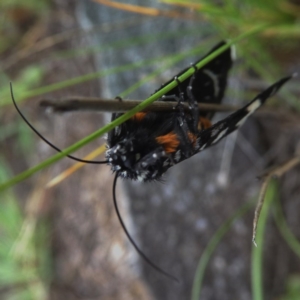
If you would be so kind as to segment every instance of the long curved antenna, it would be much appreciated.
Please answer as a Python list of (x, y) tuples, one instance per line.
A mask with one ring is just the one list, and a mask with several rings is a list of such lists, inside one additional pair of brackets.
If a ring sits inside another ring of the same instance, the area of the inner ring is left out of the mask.
[(142, 252), (133, 239), (129, 233), (124, 223), (119, 210), (116, 197), (116, 186), (118, 175), (118, 173), (116, 173), (113, 184), (113, 200), (116, 213), (118, 217), (120, 223), (127, 237), (140, 256), (146, 261), (149, 265), (160, 273), (171, 279), (177, 281), (175, 282), (179, 282), (179, 280), (175, 277), (165, 271), (155, 264)]
[[(46, 143), (51, 147), (57, 151), (63, 153), (64, 153), (63, 151), (54, 145), (52, 143), (42, 136), (42, 134), (37, 131), (29, 122), (20, 110), (14, 98), (13, 92), (12, 83), (10, 83), (10, 88), (12, 100), (15, 107), (17, 111), (22, 118), (29, 127)], [(66, 154), (67, 157), (76, 161), (85, 163), (94, 164), (104, 164), (109, 162), (107, 161), (93, 161), (81, 159), (68, 154)]]

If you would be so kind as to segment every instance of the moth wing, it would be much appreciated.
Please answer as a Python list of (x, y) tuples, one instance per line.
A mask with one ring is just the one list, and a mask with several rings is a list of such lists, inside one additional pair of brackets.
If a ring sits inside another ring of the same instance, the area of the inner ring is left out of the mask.
[[(234, 48), (230, 47), (223, 52), (203, 67), (199, 69), (195, 72), (195, 77), (192, 86), (192, 92), (194, 97), (198, 103), (220, 103), (224, 95), (227, 83), (227, 76), (230, 69), (233, 63), (234, 57)], [(187, 99), (187, 89), (190, 83), (190, 77), (189, 77), (167, 93), (166, 92), (166, 96), (173, 96), (173, 95), (177, 97), (179, 96), (180, 91), (184, 93), (184, 99)], [(196, 64), (215, 51), (226, 44), (225, 42), (220, 42), (214, 47), (203, 57), (193, 64)], [(190, 67), (183, 70), (173, 77), (178, 77), (187, 71)], [(161, 86), (160, 90), (173, 81), (173, 78)], [(162, 101), (175, 101), (170, 97), (166, 100), (162, 99)], [(202, 117), (206, 114), (201, 113)]]
[(281, 79), (272, 85), (253, 99), (252, 101), (240, 109), (230, 115), (224, 119), (216, 123), (210, 127), (206, 129), (201, 131), (198, 136), (198, 147), (200, 151), (210, 146), (215, 144), (232, 132), (238, 129), (248, 118), (251, 115), (260, 107), (265, 103), (268, 98), (272, 96), (280, 89), (282, 85), (286, 83), (293, 76), (289, 76)]

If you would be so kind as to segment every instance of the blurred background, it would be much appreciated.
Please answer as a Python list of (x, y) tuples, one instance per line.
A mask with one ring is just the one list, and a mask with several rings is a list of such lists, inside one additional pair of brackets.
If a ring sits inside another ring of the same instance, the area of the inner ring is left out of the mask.
[[(257, 238), (258, 248), (252, 245), (252, 225), (255, 207), (262, 182), (256, 178), (266, 170), (293, 158), (299, 150), (300, 124), (299, 77), (293, 79), (237, 132), (214, 147), (170, 169), (161, 182), (148, 184), (118, 180), (117, 195), (125, 223), (136, 242), (152, 261), (179, 279), (179, 284), (158, 273), (142, 261), (124, 235), (112, 205), (112, 173), (106, 165), (86, 165), (51, 187), (47, 184), (75, 163), (65, 158), (25, 180), (0, 193), (0, 299), (75, 299), (161, 299), (165, 300), (188, 299), (278, 299), (283, 300), (300, 299), (300, 183), (300, 166), (293, 167), (269, 186)], [(52, 143), (63, 149), (98, 129), (110, 120), (110, 115), (97, 112), (49, 113), (39, 105), (41, 99), (63, 99), (71, 96), (115, 98), (118, 94), (127, 99), (145, 99), (182, 69), (199, 58), (221, 40), (234, 38), (258, 26), (267, 25), (253, 35), (249, 35), (237, 44), (237, 59), (230, 74), (224, 103), (238, 105), (245, 104), (261, 91), (280, 78), (300, 71), (300, 2), (296, 0), (248, 1), (178, 1), (174, 0), (121, 2), (106, 0), (83, 1), (59, 0), (1, 0), (0, 8), (0, 184), (42, 162), (56, 152), (33, 133), (19, 116), (12, 104), (9, 87), (11, 81), (16, 99), (25, 117)], [(83, 157), (106, 142), (99, 138), (75, 153), (76, 157)], [(225, 114), (216, 114), (214, 121), (222, 118)]]

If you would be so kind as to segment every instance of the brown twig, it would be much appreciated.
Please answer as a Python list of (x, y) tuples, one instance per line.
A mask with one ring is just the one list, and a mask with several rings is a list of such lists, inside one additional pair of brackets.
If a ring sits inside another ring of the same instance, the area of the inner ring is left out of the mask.
[(162, 10), (157, 8), (144, 6), (130, 4), (117, 1), (105, 0), (93, 0), (94, 2), (111, 7), (121, 10), (127, 11), (139, 14), (157, 17), (157, 16), (161, 16), (173, 18), (174, 18), (186, 19), (191, 20), (196, 18), (190, 13), (183, 13), (176, 10)]
[[(94, 111), (117, 112), (124, 112), (130, 110), (142, 102), (138, 100), (103, 99), (97, 98), (73, 97), (60, 100), (54, 100), (44, 99), (40, 101), (40, 106), (51, 109), (54, 112), (60, 112), (83, 111)], [(177, 110), (177, 102), (157, 101), (147, 107), (144, 111), (154, 111), (158, 112), (169, 111), (173, 111)], [(228, 105), (211, 104), (199, 103), (199, 109), (204, 111), (223, 112), (236, 111), (239, 107)], [(184, 109), (189, 110), (188, 103), (183, 103)]]
[(265, 172), (263, 175), (259, 176), (260, 179), (264, 179), (260, 190), (258, 201), (256, 206), (255, 213), (253, 221), (253, 227), (252, 242), (253, 242), (255, 246), (257, 246), (255, 240), (258, 222), (261, 211), (264, 201), (267, 188), (270, 181), (273, 177), (280, 177), (298, 164), (300, 163), (300, 155), (299, 151), (296, 152), (298, 153), (287, 161), (278, 166), (273, 167)]
[(46, 37), (27, 47), (23, 47), (16, 52), (10, 55), (3, 61), (1, 66), (1, 70), (5, 70), (12, 67), (22, 60), (27, 58), (32, 55), (36, 54), (51, 47), (52, 47), (69, 39), (79, 37), (83, 35), (87, 35), (97, 31), (102, 32), (107, 32), (131, 26), (137, 25), (144, 20), (139, 17), (131, 18), (126, 19), (119, 22), (114, 22), (113, 24), (107, 23), (102, 24), (88, 29), (76, 28), (78, 29), (72, 29), (49, 36)]
[(272, 175), (267, 175), (269, 176), (265, 177), (260, 190), (257, 204), (255, 210), (253, 222), (253, 228), (252, 241), (255, 246), (257, 246), (255, 239), (256, 235), (257, 227), (258, 222), (261, 211), (264, 201), (268, 185), (272, 177)]

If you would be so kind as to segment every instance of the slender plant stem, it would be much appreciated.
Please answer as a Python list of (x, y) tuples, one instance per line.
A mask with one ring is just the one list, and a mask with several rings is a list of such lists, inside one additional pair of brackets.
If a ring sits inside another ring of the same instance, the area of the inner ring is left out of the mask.
[(266, 193), (264, 204), (261, 211), (257, 229), (256, 239), (257, 245), (253, 244), (252, 249), (252, 258), (251, 262), (252, 262), (251, 272), (252, 294), (252, 300), (263, 300), (263, 271), (262, 267), (263, 257), (264, 235), (265, 230), (269, 211), (272, 200), (276, 196), (277, 192), (277, 188), (274, 180), (270, 180), (267, 188)]
[(253, 206), (253, 201), (250, 201), (240, 207), (229, 219), (224, 222), (215, 233), (209, 242), (204, 251), (199, 261), (196, 271), (193, 284), (191, 300), (199, 300), (201, 292), (202, 284), (207, 266), (212, 255), (217, 246), (220, 242), (226, 233), (227, 233), (234, 222), (245, 214), (249, 209), (249, 208)]
[[(152, 95), (147, 99), (132, 109), (110, 123), (74, 144), (67, 148), (61, 153), (58, 153), (36, 166), (23, 172), (9, 180), (1, 184), (0, 185), (0, 192), (27, 178), (31, 176), (37, 172), (45, 168), (59, 160), (63, 158), (67, 154), (69, 154), (75, 151), (97, 138), (106, 133), (127, 120), (135, 114), (140, 111), (145, 109), (149, 105), (158, 99), (177, 86), (177, 81), (173, 79), (173, 81)], [(227, 49), (232, 45), (240, 41), (265, 29), (271, 25), (269, 24), (264, 24), (258, 26), (239, 36), (229, 41), (223, 46), (219, 48), (199, 62), (196, 66), (199, 69), (219, 55)], [(183, 81), (190, 77), (195, 71), (194, 66), (189, 68), (185, 73), (178, 77), (179, 81)]]
[[(40, 105), (46, 109), (50, 109), (54, 112), (62, 112), (85, 111), (92, 111), (115, 112), (125, 112), (133, 108), (142, 102), (138, 100), (127, 100), (121, 101), (118, 99), (108, 99), (92, 98), (72, 97), (67, 99), (57, 100), (41, 100)], [(174, 112), (179, 110), (178, 106), (178, 102), (157, 101), (146, 107), (145, 111), (163, 112), (170, 111)], [(198, 103), (199, 110), (204, 111), (225, 112), (238, 110), (241, 107), (229, 105), (212, 104), (204, 103)], [(189, 111), (190, 109), (188, 103), (182, 103), (184, 111)]]

